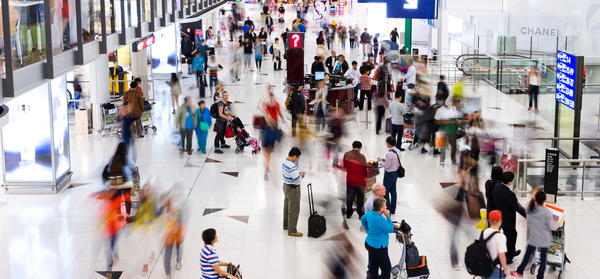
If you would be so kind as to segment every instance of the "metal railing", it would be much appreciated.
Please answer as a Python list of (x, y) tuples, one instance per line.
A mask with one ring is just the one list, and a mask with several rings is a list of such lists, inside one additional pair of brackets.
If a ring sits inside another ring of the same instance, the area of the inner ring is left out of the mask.
[[(591, 163), (600, 163), (600, 159), (560, 159), (560, 163), (569, 163), (569, 165), (558, 165), (559, 169), (564, 168), (582, 168), (582, 179), (581, 190), (567, 191), (557, 191), (557, 194), (581, 194), (581, 199), (583, 200), (585, 194), (600, 194), (600, 191), (586, 191), (585, 189), (586, 167), (589, 168), (591, 167), (586, 164)], [(515, 176), (515, 180), (513, 190), (517, 194), (525, 194), (530, 192), (527, 188), (527, 172), (528, 168), (544, 168), (544, 166), (530, 167), (527, 163), (543, 163), (546, 161), (543, 159), (517, 159), (517, 172)], [(523, 170), (521, 170), (521, 163), (523, 163)], [(600, 168), (600, 166), (595, 166), (592, 168)], [(521, 179), (523, 179), (523, 183), (519, 183)]]

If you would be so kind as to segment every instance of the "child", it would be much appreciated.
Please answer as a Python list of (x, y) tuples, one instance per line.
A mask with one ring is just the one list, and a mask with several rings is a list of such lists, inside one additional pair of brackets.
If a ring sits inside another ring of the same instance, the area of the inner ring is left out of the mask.
[(212, 119), (209, 108), (206, 107), (205, 101), (201, 100), (198, 104), (198, 108), (197, 115), (198, 119), (197, 123), (199, 123), (196, 128), (196, 133), (199, 147), (198, 150), (204, 154), (206, 154), (206, 147), (208, 132), (209, 129), (212, 124)]
[(544, 203), (546, 202), (546, 193), (540, 189), (535, 194), (527, 209), (528, 239), (528, 244), (526, 252), (522, 262), (519, 266), (516, 271), (511, 271), (510, 274), (517, 277), (523, 277), (523, 273), (526, 266), (538, 246), (541, 251), (541, 259), (537, 277), (537, 279), (543, 279), (545, 271), (548, 248), (552, 243), (551, 240), (552, 238), (551, 231), (559, 228), (564, 223), (564, 215), (560, 222), (555, 222), (549, 209), (544, 207)]

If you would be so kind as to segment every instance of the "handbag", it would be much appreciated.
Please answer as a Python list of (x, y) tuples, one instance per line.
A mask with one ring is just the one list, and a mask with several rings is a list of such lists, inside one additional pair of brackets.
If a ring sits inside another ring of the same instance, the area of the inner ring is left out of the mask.
[(203, 131), (208, 131), (210, 126), (209, 124), (203, 121), (201, 121), (200, 124), (200, 130)]
[(390, 150), (395, 153), (398, 159), (399, 165), (398, 169), (397, 170), (398, 178), (402, 178), (405, 177), (405, 170), (402, 165), (397, 152), (393, 150)]

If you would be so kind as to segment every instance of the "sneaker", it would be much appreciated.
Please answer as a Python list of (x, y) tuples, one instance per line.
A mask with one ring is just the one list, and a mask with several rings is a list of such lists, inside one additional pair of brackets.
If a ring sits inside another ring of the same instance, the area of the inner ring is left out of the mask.
[(421, 150), (422, 155), (423, 154), (428, 153), (428, 150), (427, 150), (423, 148)]
[(457, 271), (461, 270), (460, 269), (459, 265), (452, 265), (452, 268)]
[(224, 144), (220, 146), (222, 147), (220, 148), (230, 148), (230, 145)]
[(265, 174), (264, 177), (264, 181), (269, 181), (269, 178), (267, 174)]
[(303, 234), (299, 232), (294, 232), (296, 233), (288, 233), (289, 236), (300, 237), (304, 236), (303, 235)]
[(191, 152), (193, 151), (189, 150), (187, 151), (188, 155), (191, 155), (193, 153)]
[(146, 264), (143, 265), (142, 276), (143, 276), (147, 275), (148, 271), (148, 265)]
[(440, 162), (440, 165), (443, 166), (445, 165), (445, 162), (441, 161), (443, 162)]
[(438, 149), (434, 149), (433, 155), (434, 154), (435, 155), (439, 155), (440, 153)]
[(528, 111), (531, 110), (531, 106), (530, 108), (529, 106)]
[(172, 114), (176, 114), (176, 110), (173, 110)]
[(516, 271), (511, 271), (509, 274), (512, 276), (517, 277), (521, 277), (521, 279), (524, 275), (519, 273)]
[(521, 254), (521, 250), (516, 250), (514, 254), (515, 257), (520, 255)]
[(539, 111), (537, 107), (535, 110), (536, 113), (539, 113)]
[(177, 263), (176, 266), (176, 270), (180, 270), (181, 268), (181, 263)]
[(213, 151), (215, 152), (213, 153), (219, 154), (223, 154), (223, 151), (219, 149), (217, 149)]

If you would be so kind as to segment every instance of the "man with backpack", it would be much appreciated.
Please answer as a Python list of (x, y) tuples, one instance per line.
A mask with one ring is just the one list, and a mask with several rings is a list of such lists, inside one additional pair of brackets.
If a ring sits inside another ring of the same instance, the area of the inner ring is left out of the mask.
[(292, 137), (296, 137), (296, 127), (298, 123), (298, 119), (302, 119), (306, 109), (305, 99), (301, 92), (301, 85), (299, 84), (296, 90), (292, 91), (289, 96), (285, 103), (286, 109), (289, 110), (292, 116), (291, 127), (292, 125)]
[(490, 227), (482, 232), (479, 239), (474, 243), (468, 247), (465, 256), (465, 264), (468, 270), (471, 275), (480, 276), (485, 279), (496, 279), (508, 277), (507, 259), (505, 254), (507, 251), (506, 240), (506, 236), (499, 231), (502, 224), (502, 212), (495, 210), (488, 214)]
[(515, 194), (512, 190), (512, 186), (515, 175), (512, 172), (508, 171), (502, 174), (501, 179), (501, 183), (496, 184), (494, 187), (494, 200), (496, 205), (496, 209), (500, 211), (506, 220), (502, 225), (502, 229), (507, 239), (506, 243), (507, 247), (506, 259), (508, 264), (513, 263), (513, 258), (521, 253), (521, 250), (516, 250), (517, 233), (516, 226), (516, 214), (517, 212), (526, 219), (526, 212), (519, 202)]
[(223, 154), (220, 148), (230, 148), (230, 146), (226, 144), (224, 139), (225, 133), (227, 126), (227, 121), (232, 121), (235, 116), (229, 112), (227, 108), (228, 104), (228, 94), (225, 90), (222, 94), (222, 100), (217, 101), (211, 105), (210, 112), (212, 117), (216, 119), (214, 127), (214, 130), (217, 134), (214, 141), (215, 151), (213, 151), (217, 154)]
[(391, 74), (388, 67), (389, 61), (385, 60), (384, 59), (384, 63), (377, 68), (374, 75), (374, 78), (377, 82), (377, 86), (378, 90), (383, 90), (383, 96), (386, 96), (388, 86), (391, 82)]

